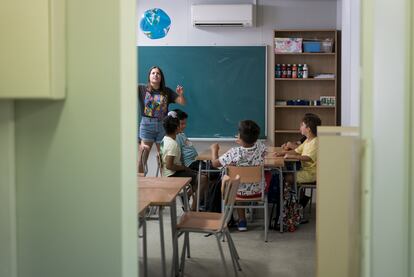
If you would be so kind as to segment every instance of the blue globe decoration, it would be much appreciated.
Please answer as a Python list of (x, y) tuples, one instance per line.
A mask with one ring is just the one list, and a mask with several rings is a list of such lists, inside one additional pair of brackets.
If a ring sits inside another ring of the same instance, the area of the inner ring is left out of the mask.
[(150, 39), (159, 39), (165, 37), (170, 29), (171, 21), (170, 17), (161, 9), (157, 8), (153, 8), (144, 12), (140, 22), (140, 27), (144, 34)]

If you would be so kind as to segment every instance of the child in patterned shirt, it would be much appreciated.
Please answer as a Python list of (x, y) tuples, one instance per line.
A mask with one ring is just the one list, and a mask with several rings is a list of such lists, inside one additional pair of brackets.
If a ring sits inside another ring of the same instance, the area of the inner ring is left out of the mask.
[[(260, 133), (260, 128), (253, 120), (244, 120), (239, 123), (239, 131), (236, 142), (241, 146), (237, 147), (234, 147), (218, 158), (219, 146), (217, 143), (211, 146), (212, 156), (212, 166), (217, 167), (225, 167), (229, 165), (240, 166), (255, 166), (264, 165), (264, 158), (266, 154), (266, 146), (261, 142), (257, 141)], [(256, 183), (258, 184), (240, 184), (237, 194), (238, 197), (245, 198), (260, 197), (262, 190), (262, 184)], [(247, 226), (245, 214), (245, 209), (241, 209), (237, 209), (239, 220), (238, 227), (239, 231), (247, 231)]]

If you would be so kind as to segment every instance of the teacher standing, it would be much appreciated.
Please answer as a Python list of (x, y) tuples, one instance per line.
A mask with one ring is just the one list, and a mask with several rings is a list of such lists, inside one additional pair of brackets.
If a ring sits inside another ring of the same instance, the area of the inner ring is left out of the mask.
[(149, 70), (148, 77), (148, 83), (145, 85), (138, 85), (138, 95), (141, 117), (141, 121), (139, 127), (139, 137), (141, 140), (141, 147), (144, 147), (150, 150), (155, 141), (158, 153), (160, 150), (160, 144), (165, 134), (162, 122), (165, 117), (167, 116), (169, 104), (174, 103), (185, 105), (186, 101), (183, 94), (184, 90), (182, 86), (177, 85), (175, 92), (170, 88), (165, 86), (165, 79), (162, 71), (158, 66), (154, 66)]

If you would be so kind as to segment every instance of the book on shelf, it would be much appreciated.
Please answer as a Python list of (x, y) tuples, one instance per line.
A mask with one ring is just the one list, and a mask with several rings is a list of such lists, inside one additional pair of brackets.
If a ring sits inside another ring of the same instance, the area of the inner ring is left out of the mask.
[(333, 79), (335, 78), (335, 74), (331, 73), (315, 73), (314, 76), (315, 79)]

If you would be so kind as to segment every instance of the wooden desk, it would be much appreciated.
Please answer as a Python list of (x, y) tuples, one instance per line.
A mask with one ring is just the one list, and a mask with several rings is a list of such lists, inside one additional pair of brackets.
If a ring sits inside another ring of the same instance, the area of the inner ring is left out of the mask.
[(137, 214), (141, 217), (145, 215), (145, 212), (148, 207), (150, 204), (150, 202), (148, 201), (138, 201), (137, 210)]
[(138, 177), (138, 188), (176, 188), (181, 189), (187, 185), (189, 184), (189, 179), (191, 182), (191, 177)]
[[(163, 207), (168, 206), (170, 207), (173, 250), (172, 277), (178, 275), (178, 240), (176, 228), (177, 223), (176, 206), (176, 198), (181, 190), (185, 190), (185, 187), (190, 184), (191, 178), (189, 177), (138, 177), (137, 182), (137, 190), (139, 202), (148, 202), (154, 206), (159, 206), (160, 237), (161, 241), (161, 255), (163, 270), (163, 276), (166, 277), (166, 273), (165, 250), (164, 241), (163, 218), (162, 211)], [(185, 191), (184, 195), (186, 205), (188, 205), (187, 193)]]

